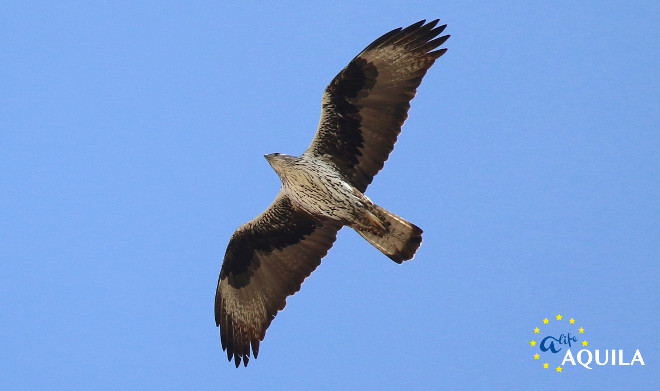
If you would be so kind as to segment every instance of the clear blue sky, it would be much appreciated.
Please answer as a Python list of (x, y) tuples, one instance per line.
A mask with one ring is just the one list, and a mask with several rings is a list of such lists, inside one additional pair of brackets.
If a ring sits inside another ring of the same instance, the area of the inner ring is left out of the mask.
[[(0, 390), (33, 390), (408, 389), (655, 389), (660, 383), (659, 299), (660, 223), (659, 6), (657, 1), (572, 1), (484, 2), (480, 1), (178, 2), (8, 1), (0, 11)], [(239, 370), (225, 360), (212, 314), (215, 286), (226, 244), (236, 227), (260, 213), (277, 194), (280, 182), (262, 155), (273, 152), (300, 154), (311, 141), (319, 119), (321, 92), (337, 72), (366, 45), (388, 30), (424, 19), (441, 18), (452, 36), (445, 46), (449, 49), (424, 79), (393, 155), (366, 194), (376, 202), (424, 228), (424, 242), (415, 260), (396, 266), (351, 230), (342, 230), (333, 249), (271, 325), (258, 358)], [(623, 349), (627, 362), (639, 348), (647, 365), (597, 367), (591, 370), (569, 365), (560, 373), (543, 369), (530, 344), (534, 329), (560, 313), (583, 326), (591, 349)]]

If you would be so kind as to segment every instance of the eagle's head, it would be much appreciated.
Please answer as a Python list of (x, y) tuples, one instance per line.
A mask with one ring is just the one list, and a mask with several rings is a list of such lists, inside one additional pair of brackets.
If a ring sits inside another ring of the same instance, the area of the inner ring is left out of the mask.
[(264, 156), (281, 179), (284, 183), (286, 177), (289, 172), (294, 171), (292, 168), (295, 164), (295, 163), (301, 158), (285, 154), (277, 153), (271, 153)]

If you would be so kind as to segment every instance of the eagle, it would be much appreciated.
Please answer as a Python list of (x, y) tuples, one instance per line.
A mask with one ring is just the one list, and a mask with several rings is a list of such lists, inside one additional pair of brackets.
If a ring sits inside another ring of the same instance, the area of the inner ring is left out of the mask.
[(274, 153), (264, 155), (281, 180), (282, 186), (274, 201), (263, 213), (238, 228), (230, 238), (221, 268), (215, 298), (215, 321), (220, 330), (221, 343), (229, 361), (247, 366), (251, 352), (256, 359), (267, 329), (278, 312), (284, 309), (287, 297), (299, 291), (302, 283), (318, 266), (335, 241), (337, 233), (343, 226), (349, 226), (393, 261), (400, 263), (413, 258), (422, 241), (422, 230), (415, 225), (375, 204), (364, 193), (391, 153), (418, 87), (427, 71), (447, 49), (436, 49), (448, 39), (449, 35), (439, 36), (447, 25), (438, 25), (439, 19), (428, 22), (422, 20), (407, 27), (394, 29), (374, 41), (352, 60), (328, 85), (322, 97), (322, 111), (319, 125), (312, 143), (300, 157)]

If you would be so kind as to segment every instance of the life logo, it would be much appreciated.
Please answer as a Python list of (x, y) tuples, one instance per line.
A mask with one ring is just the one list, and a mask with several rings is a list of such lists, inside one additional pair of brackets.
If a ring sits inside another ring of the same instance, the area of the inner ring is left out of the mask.
[(533, 360), (539, 363), (539, 367), (547, 371), (552, 368), (551, 372), (560, 373), (569, 366), (573, 367), (577, 365), (587, 369), (606, 366), (620, 366), (645, 365), (641, 352), (637, 348), (634, 354), (618, 349), (592, 349), (588, 337), (588, 331), (573, 318), (567, 319), (559, 313), (551, 320), (547, 318), (543, 319), (542, 324), (533, 329), (533, 336), (530, 342)]

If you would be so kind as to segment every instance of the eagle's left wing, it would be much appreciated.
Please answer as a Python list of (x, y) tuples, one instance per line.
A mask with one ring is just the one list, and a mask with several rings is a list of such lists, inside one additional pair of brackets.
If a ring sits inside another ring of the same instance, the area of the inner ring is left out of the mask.
[(313, 272), (331, 247), (341, 226), (330, 222), (320, 223), (303, 213), (293, 208), (287, 196), (281, 192), (272, 204), (259, 216), (238, 228), (231, 238), (226, 251), (218, 282), (215, 301), (215, 319), (220, 331), (223, 350), (227, 350), (228, 360), (234, 359), (237, 368), (241, 361), (247, 366), (251, 347), (255, 358), (258, 354), (259, 342), (264, 339), (266, 330), (277, 313), (286, 306), (286, 298), (299, 290), (304, 279)]
[(316, 136), (305, 153), (331, 161), (356, 188), (364, 192), (376, 174), (383, 166), (393, 148), (407, 115), (410, 104), (423, 77), (434, 61), (445, 53), (447, 49), (436, 49), (448, 39), (448, 35), (437, 37), (445, 29), (446, 25), (437, 26), (438, 19), (425, 24), (421, 21), (404, 29), (398, 28), (382, 36), (368, 46), (339, 73), (326, 88), (322, 102), (322, 114)]

